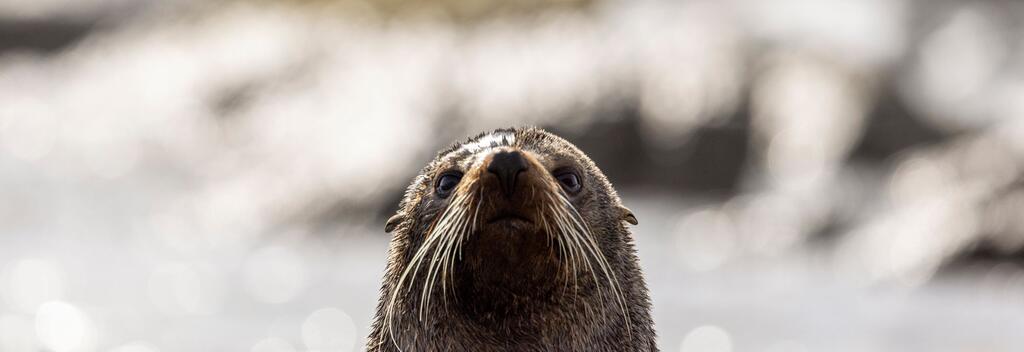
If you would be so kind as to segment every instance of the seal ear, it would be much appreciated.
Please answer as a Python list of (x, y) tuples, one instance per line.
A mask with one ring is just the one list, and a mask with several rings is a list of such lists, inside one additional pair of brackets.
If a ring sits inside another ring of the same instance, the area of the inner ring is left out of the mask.
[(620, 215), (620, 219), (621, 219), (633, 225), (637, 225), (638, 221), (637, 219), (630, 209), (620, 205), (619, 207)]
[(402, 222), (405, 218), (404, 214), (400, 213), (389, 218), (386, 223), (384, 229), (386, 233), (392, 232), (396, 226)]

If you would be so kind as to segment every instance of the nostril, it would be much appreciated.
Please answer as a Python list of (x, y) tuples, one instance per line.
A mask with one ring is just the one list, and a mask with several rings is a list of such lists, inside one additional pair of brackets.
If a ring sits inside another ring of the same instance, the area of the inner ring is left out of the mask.
[(502, 151), (494, 154), (486, 170), (491, 173), (495, 174), (498, 180), (503, 192), (507, 196), (511, 196), (515, 189), (517, 177), (519, 173), (528, 170), (528, 165), (522, 154), (517, 151)]

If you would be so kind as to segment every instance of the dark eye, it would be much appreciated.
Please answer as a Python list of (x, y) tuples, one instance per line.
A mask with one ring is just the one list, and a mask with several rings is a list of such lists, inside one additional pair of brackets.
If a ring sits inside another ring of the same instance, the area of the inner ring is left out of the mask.
[(437, 195), (441, 198), (447, 198), (456, 187), (461, 180), (462, 174), (458, 173), (445, 173), (440, 176), (437, 181), (435, 187), (435, 191)]
[(562, 171), (564, 172), (559, 172), (554, 175), (556, 179), (567, 193), (573, 194), (579, 192), (581, 189), (581, 184), (580, 179), (578, 175), (570, 171)]

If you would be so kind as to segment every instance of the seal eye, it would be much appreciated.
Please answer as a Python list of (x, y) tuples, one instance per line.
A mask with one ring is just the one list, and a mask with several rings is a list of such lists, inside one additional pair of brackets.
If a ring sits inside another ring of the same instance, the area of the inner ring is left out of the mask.
[(556, 179), (567, 193), (573, 194), (579, 192), (581, 189), (581, 185), (580, 180), (578, 175), (570, 171), (562, 171), (564, 172), (559, 172), (554, 175)]
[(435, 187), (435, 191), (437, 195), (441, 198), (447, 198), (460, 182), (462, 175), (459, 173), (445, 173), (440, 176), (437, 181)]

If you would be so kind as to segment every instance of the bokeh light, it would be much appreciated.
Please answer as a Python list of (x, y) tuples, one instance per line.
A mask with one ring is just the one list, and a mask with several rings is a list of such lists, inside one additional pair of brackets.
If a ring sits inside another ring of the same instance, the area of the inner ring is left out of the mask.
[(95, 341), (95, 327), (87, 315), (74, 305), (60, 301), (51, 301), (40, 306), (35, 319), (35, 328), (36, 334), (41, 344), (50, 350), (57, 352), (87, 351), (94, 347)]
[(268, 303), (284, 303), (296, 297), (306, 285), (307, 272), (301, 257), (288, 248), (281, 246), (273, 246), (260, 249), (249, 255), (246, 261), (244, 269), (247, 289), (250, 294), (260, 301)]
[(335, 308), (322, 308), (311, 313), (302, 324), (301, 330), (302, 340), (308, 350), (329, 352), (342, 351), (351, 351), (359, 340), (355, 337), (356, 329), (351, 318), (342, 310)]
[(683, 340), (680, 352), (733, 352), (733, 347), (732, 340), (727, 331), (718, 326), (710, 325), (707, 325), (698, 327), (687, 333)]
[(681, 219), (676, 228), (678, 235), (677, 246), (681, 252), (678, 258), (683, 261), (688, 268), (698, 271), (705, 271), (714, 269), (722, 265), (733, 255), (737, 248), (737, 237), (734, 226), (728, 215), (718, 210), (709, 209), (695, 212)]
[(202, 315), (216, 313), (220, 308), (225, 289), (221, 278), (205, 270), (186, 263), (176, 262), (171, 262), (158, 265), (149, 276), (147, 286), (150, 302), (162, 313), (172, 315)]
[(52, 261), (41, 259), (24, 259), (15, 262), (6, 272), (3, 278), (3, 295), (9, 307), (24, 313), (34, 313), (42, 303), (53, 300), (61, 299), (64, 293), (65, 279), (64, 272), (58, 264)]

